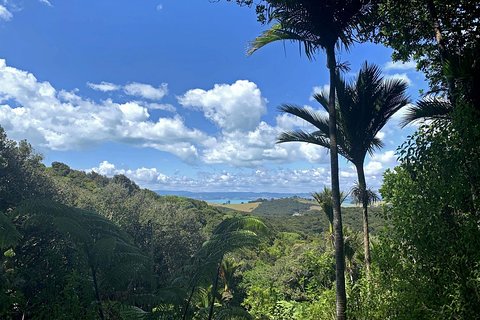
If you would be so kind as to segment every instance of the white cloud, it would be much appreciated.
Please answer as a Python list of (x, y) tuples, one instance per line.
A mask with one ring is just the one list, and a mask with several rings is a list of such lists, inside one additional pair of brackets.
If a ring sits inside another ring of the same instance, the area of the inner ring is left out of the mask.
[(164, 83), (158, 87), (155, 87), (149, 84), (140, 83), (136, 82), (130, 83), (124, 86), (122, 86), (112, 83), (103, 81), (99, 83), (93, 83), (87, 82), (87, 86), (94, 90), (105, 92), (109, 92), (114, 91), (123, 90), (127, 95), (139, 97), (150, 100), (159, 100), (168, 94), (168, 84)]
[(169, 104), (168, 104), (150, 103), (146, 105), (148, 106), (147, 107), (152, 110), (162, 110), (172, 112), (176, 112), (176, 108), (173, 105)]
[(207, 91), (202, 89), (193, 89), (188, 91), (182, 96), (178, 97), (178, 100), (181, 105), (199, 110), (203, 112), (206, 118), (218, 125), (221, 129), (227, 132), (231, 132), (236, 130), (245, 131), (253, 130), (259, 122), (262, 115), (266, 114), (266, 99), (262, 97), (260, 90), (255, 83), (245, 80), (239, 80), (232, 84), (216, 84), (213, 89)]
[(398, 61), (394, 62), (392, 61), (388, 61), (384, 66), (384, 70), (388, 70), (386, 71), (393, 70), (416, 70), (416, 63), (413, 61), (404, 62)]
[(215, 144), (204, 150), (203, 159), (204, 163), (217, 164), (223, 163), (240, 167), (253, 167), (261, 165), (267, 162), (282, 163), (298, 160), (305, 160), (314, 163), (325, 163), (327, 160), (327, 153), (326, 149), (316, 145), (295, 142), (278, 144), (275, 143), (280, 133), (285, 130), (277, 126), (272, 126), (262, 121), (255, 129), (247, 132), (240, 131), (224, 132), (222, 136), (217, 140)]
[(51, 7), (53, 6), (51, 2), (48, 0), (39, 0), (39, 2), (50, 7)]
[(98, 84), (87, 82), (87, 87), (88, 85), (91, 89), (104, 92), (107, 92), (119, 90), (121, 89), (121, 86), (108, 82), (102, 81), (102, 82)]
[(12, 14), (5, 6), (1, 5), (0, 6), (0, 20), (9, 21), (13, 16)]
[(387, 81), (388, 79), (403, 80), (409, 86), (413, 83), (406, 73), (394, 73), (396, 74), (386, 75), (384, 77)]
[(168, 92), (168, 85), (165, 83), (158, 87), (153, 87), (152, 85), (134, 82), (124, 86), (123, 91), (128, 95), (140, 97), (151, 100), (159, 100), (163, 98)]
[(397, 155), (396, 157), (395, 151), (391, 150), (378, 154), (376, 154), (372, 157), (372, 161), (376, 161), (379, 162), (384, 165), (390, 167), (392, 167), (398, 164), (397, 159)]
[(222, 170), (220, 171), (200, 171), (193, 177), (178, 174), (166, 175), (156, 168), (147, 168), (143, 167), (135, 169), (122, 169), (107, 161), (104, 161), (96, 167), (85, 171), (93, 171), (111, 177), (118, 174), (124, 174), (141, 186), (156, 190), (217, 191), (251, 191), (258, 190), (274, 192), (310, 192), (321, 189), (330, 183), (330, 173), (327, 169), (320, 167), (305, 169), (285, 169), (281, 168), (275, 169), (258, 168), (231, 172)]
[(146, 108), (141, 106), (134, 102), (128, 102), (124, 104), (121, 104), (118, 106), (122, 112), (126, 120), (131, 121), (144, 121), (146, 120), (150, 117)]
[(76, 92), (58, 91), (48, 82), (38, 81), (33, 74), (6, 65), (5, 60), (0, 60), (0, 103), (9, 102), (0, 106), (0, 123), (13, 139), (27, 139), (36, 147), (58, 150), (76, 149), (109, 141), (120, 142), (142, 147), (150, 147), (174, 154), (186, 161), (192, 161), (199, 156), (198, 148), (203, 148), (214, 143), (215, 139), (196, 129), (187, 128), (180, 117), (159, 118), (156, 122), (150, 120), (147, 107), (137, 102), (117, 103), (109, 99), (98, 103), (78, 96)]
[(368, 176), (373, 175), (377, 175), (383, 172), (384, 170), (384, 168), (381, 162), (377, 161), (371, 161), (365, 166), (364, 170), (366, 175)]
[(156, 10), (159, 11), (163, 10), (163, 5), (162, 4), (158, 4), (156, 7)]

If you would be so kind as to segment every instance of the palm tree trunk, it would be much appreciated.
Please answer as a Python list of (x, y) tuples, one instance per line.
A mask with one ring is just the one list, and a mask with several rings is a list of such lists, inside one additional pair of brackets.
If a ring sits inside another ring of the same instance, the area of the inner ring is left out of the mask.
[(329, 128), (330, 148), (332, 196), (333, 208), (333, 221), (335, 237), (335, 252), (336, 274), (336, 310), (337, 320), (342, 320), (346, 319), (346, 307), (347, 303), (346, 299), (345, 278), (345, 262), (344, 247), (343, 230), (340, 203), (339, 175), (338, 160), (337, 134), (336, 125), (335, 97), (336, 77), (336, 63), (334, 43), (326, 47), (327, 61), (327, 66), (329, 70), (330, 78), (329, 107)]
[(356, 165), (356, 167), (361, 195), (362, 204), (363, 212), (363, 222), (364, 244), (364, 249), (365, 261), (367, 276), (370, 274), (370, 265), (371, 261), (369, 241), (369, 236), (368, 213), (368, 199), (366, 183), (363, 165), (363, 163)]
[(212, 290), (212, 301), (211, 301), (209, 313), (208, 320), (211, 320), (213, 317), (214, 304), (215, 300), (215, 295), (217, 290), (219, 277), (220, 273), (221, 263), (221, 261), (218, 265), (215, 279), (214, 284)]

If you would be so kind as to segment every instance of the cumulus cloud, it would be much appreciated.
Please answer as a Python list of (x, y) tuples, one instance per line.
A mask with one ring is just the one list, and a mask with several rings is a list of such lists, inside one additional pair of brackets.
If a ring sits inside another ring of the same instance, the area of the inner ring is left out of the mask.
[(0, 20), (9, 21), (13, 16), (12, 14), (5, 6), (1, 5), (0, 6)]
[(123, 91), (128, 95), (140, 97), (151, 100), (159, 100), (163, 98), (168, 92), (168, 85), (165, 83), (158, 87), (153, 87), (152, 85), (134, 82), (124, 86)]
[(150, 103), (146, 105), (148, 106), (147, 107), (152, 110), (162, 110), (172, 112), (176, 112), (176, 108), (173, 105), (169, 104), (168, 104)]
[(87, 86), (94, 90), (105, 92), (109, 92), (123, 90), (125, 94), (132, 96), (139, 97), (150, 100), (159, 100), (168, 94), (168, 84), (164, 83), (158, 87), (155, 87), (149, 84), (134, 82), (128, 84), (124, 86), (122, 86), (112, 83), (103, 81), (99, 83), (95, 83), (87, 82)]
[(217, 191), (252, 191), (252, 187), (258, 188), (263, 191), (280, 192), (310, 192), (321, 189), (330, 183), (330, 173), (326, 168), (320, 167), (305, 169), (288, 169), (282, 168), (272, 169), (260, 168), (244, 170), (234, 172), (224, 171), (199, 171), (193, 176), (187, 176), (179, 174), (167, 175), (156, 168), (147, 168), (143, 167), (135, 169), (128, 169), (118, 168), (113, 164), (107, 161), (103, 161), (96, 167), (85, 170), (88, 171), (93, 171), (110, 177), (117, 174), (124, 174), (141, 186), (156, 190)]
[[(276, 139), (281, 132), (288, 130), (302, 129), (308, 131), (315, 130), (312, 126), (302, 120), (287, 114), (278, 115), (273, 125), (259, 119), (265, 111), (266, 99), (262, 97), (259, 88), (252, 82), (241, 80), (229, 85), (218, 85), (208, 91), (197, 89), (191, 90), (178, 99), (184, 104), (204, 111), (205, 117), (219, 124), (221, 130), (209, 135), (197, 129), (187, 127), (180, 115), (175, 114), (170, 117), (152, 118), (151, 112), (158, 109), (175, 112), (175, 108), (171, 105), (133, 101), (118, 103), (111, 99), (98, 102), (80, 96), (78, 90), (68, 91), (55, 89), (49, 82), (37, 80), (33, 74), (6, 65), (4, 59), (0, 61), (0, 123), (13, 139), (27, 139), (35, 146), (41, 149), (68, 150), (98, 145), (107, 142), (118, 142), (140, 147), (148, 147), (171, 153), (186, 161), (208, 164), (224, 164), (235, 167), (252, 168), (274, 163), (279, 164), (297, 161), (309, 162), (313, 165), (328, 165), (327, 149), (312, 144), (298, 143), (275, 144)], [(384, 164), (384, 157), (373, 160)]]
[(392, 61), (388, 61), (384, 66), (384, 70), (388, 71), (393, 70), (416, 70), (416, 63), (413, 61), (404, 62), (398, 61), (394, 62)]
[(278, 126), (272, 126), (262, 121), (255, 129), (245, 132), (240, 131), (224, 132), (214, 145), (204, 151), (203, 160), (205, 163), (214, 164), (226, 163), (234, 166), (243, 167), (255, 167), (263, 164), (267, 162), (274, 163), (280, 163), (291, 162), (297, 160), (305, 160), (312, 163), (326, 163), (328, 159), (326, 149), (315, 145), (295, 142), (291, 143), (276, 144), (277, 137), (284, 130)]
[(190, 107), (202, 111), (206, 118), (218, 125), (221, 129), (227, 132), (231, 132), (236, 130), (243, 131), (253, 130), (259, 122), (262, 115), (266, 114), (266, 105), (267, 101), (261, 94), (260, 90), (255, 83), (245, 80), (239, 80), (232, 84), (216, 84), (213, 89), (208, 90), (198, 89), (193, 89), (188, 91), (182, 96), (178, 97), (179, 103), (185, 107)]
[(93, 83), (87, 82), (87, 86), (94, 90), (105, 92), (107, 92), (119, 90), (121, 89), (121, 86), (108, 82), (102, 81), (102, 82), (97, 84)]
[(117, 103), (109, 99), (98, 103), (78, 96), (76, 92), (58, 91), (48, 82), (38, 81), (33, 74), (6, 65), (5, 60), (0, 60), (0, 123), (13, 139), (21, 139), (26, 138), (37, 147), (58, 150), (76, 149), (109, 141), (120, 142), (142, 147), (150, 147), (163, 151), (169, 152), (187, 161), (191, 161), (199, 156), (198, 149), (213, 143), (215, 139), (196, 129), (187, 128), (179, 116), (160, 118), (156, 121), (151, 121), (148, 108), (136, 102)]

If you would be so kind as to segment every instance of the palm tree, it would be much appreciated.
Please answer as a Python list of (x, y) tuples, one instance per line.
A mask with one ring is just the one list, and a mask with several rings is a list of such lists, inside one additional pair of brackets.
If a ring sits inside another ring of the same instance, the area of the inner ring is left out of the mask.
[[(332, 192), (330, 188), (324, 187), (324, 190), (322, 192), (318, 192), (312, 193), (312, 196), (316, 202), (320, 205), (329, 222), (329, 237), (332, 242), (332, 246), (334, 244), (333, 227), (333, 207)], [(347, 195), (340, 191), (340, 202), (342, 203), (346, 199)]]
[[(363, 196), (364, 192), (361, 189), (358, 183), (355, 183), (351, 190), (350, 194), (351, 194), (356, 204), (363, 204), (363, 200), (364, 200)], [(380, 201), (380, 199), (377, 193), (375, 193), (372, 189), (368, 188), (365, 191), (366, 199), (367, 197), (367, 202), (369, 206), (379, 201)]]
[(330, 121), (330, 129), (329, 134), (332, 187), (335, 237), (335, 242), (337, 319), (346, 319), (346, 297), (344, 271), (345, 267), (345, 262), (341, 213), (338, 166), (338, 158), (335, 105), (336, 76), (337, 66), (335, 54), (335, 46), (342, 45), (347, 48), (353, 43), (356, 32), (371, 9), (370, 0), (267, 0), (267, 10), (269, 21), (279, 22), (252, 42), (249, 53), (252, 53), (267, 44), (280, 40), (289, 40), (298, 42), (303, 45), (305, 53), (310, 60), (317, 51), (325, 50), (327, 57), (327, 67), (329, 71), (330, 84), (329, 103), (331, 107), (329, 115)]
[[(355, 81), (351, 84), (347, 83), (337, 74), (336, 78), (337, 88), (337, 99), (335, 107), (336, 113), (339, 120), (337, 124), (339, 153), (355, 165), (358, 177), (359, 191), (359, 198), (362, 199), (365, 260), (368, 273), (370, 266), (370, 257), (368, 223), (368, 196), (364, 170), (364, 161), (367, 153), (373, 154), (375, 150), (381, 148), (384, 144), (376, 136), (393, 114), (409, 103), (409, 99), (406, 95), (407, 84), (403, 81), (394, 79), (386, 80), (381, 76), (381, 70), (377, 66), (364, 63)], [(302, 130), (282, 133), (278, 139), (278, 143), (289, 142), (304, 142), (316, 144), (330, 149), (330, 131), (331, 121), (321, 114), (293, 105), (282, 105), (279, 110), (299, 117), (315, 126), (319, 130), (309, 133)], [(330, 97), (325, 93), (315, 94), (315, 99), (331, 114)]]

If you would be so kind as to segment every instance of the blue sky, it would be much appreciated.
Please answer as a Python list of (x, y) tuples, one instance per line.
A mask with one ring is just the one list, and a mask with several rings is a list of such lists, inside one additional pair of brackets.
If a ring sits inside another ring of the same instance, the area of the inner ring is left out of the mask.
[[(319, 147), (297, 143), (275, 145), (275, 138), (280, 132), (294, 128), (308, 129), (307, 125), (292, 117), (279, 114), (276, 108), (282, 103), (293, 103), (315, 109), (320, 108), (311, 98), (312, 92), (325, 88), (328, 78), (324, 55), (320, 54), (315, 61), (308, 61), (296, 44), (280, 43), (267, 46), (248, 58), (245, 53), (248, 43), (266, 28), (257, 23), (254, 10), (223, 1), (193, 0), (136, 1), (128, 0), (110, 1), (0, 0), (0, 124), (14, 140), (26, 139), (44, 156), (47, 166), (53, 161), (61, 161), (76, 169), (93, 170), (108, 175), (125, 174), (142, 186), (161, 190), (309, 192), (318, 190), (329, 184), (328, 154)], [(410, 83), (409, 93), (414, 101), (420, 89), (425, 88), (423, 75), (415, 71), (414, 63), (400, 64), (391, 62), (391, 50), (378, 45), (362, 44), (339, 54), (337, 60), (349, 62), (353, 73), (357, 72), (365, 59), (382, 67), (386, 77), (400, 77)], [(415, 128), (399, 129), (397, 116), (379, 134), (387, 146), (366, 162), (367, 182), (375, 188), (379, 188), (384, 170), (395, 165), (394, 151)], [(355, 172), (349, 163), (341, 161), (341, 187), (347, 191), (355, 180)]]

